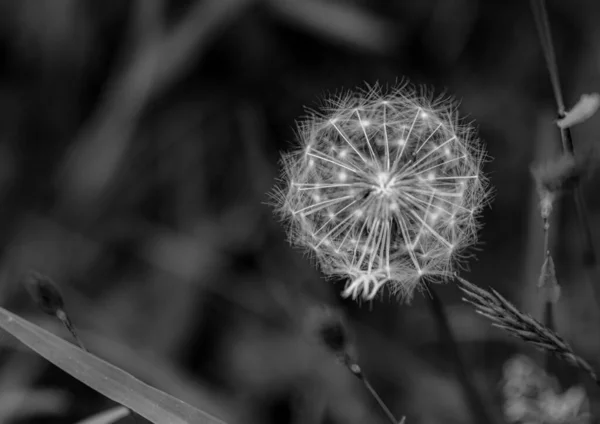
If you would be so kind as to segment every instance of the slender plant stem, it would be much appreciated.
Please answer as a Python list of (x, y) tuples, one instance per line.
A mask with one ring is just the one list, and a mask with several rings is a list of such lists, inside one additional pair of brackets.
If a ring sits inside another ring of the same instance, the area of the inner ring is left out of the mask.
[(390, 410), (367, 379), (359, 365), (355, 363), (346, 355), (344, 358), (344, 362), (352, 374), (362, 381), (365, 387), (376, 401), (390, 422), (394, 424), (402, 423), (404, 422), (404, 418), (400, 421), (398, 421)]
[(549, 218), (544, 218), (543, 221), (544, 241), (544, 255), (545, 259), (549, 257), (550, 255), (549, 231), (550, 227)]
[(494, 415), (488, 409), (484, 403), (462, 358), (455, 338), (449, 323), (448, 318), (443, 304), (441, 300), (434, 290), (430, 288), (429, 293), (430, 305), (437, 324), (440, 335), (446, 345), (446, 350), (454, 363), (459, 380), (463, 388), (465, 395), (473, 416), (474, 422), (491, 424), (497, 422)]
[(61, 309), (57, 311), (56, 316), (70, 333), (75, 340), (78, 346), (85, 352), (89, 352), (79, 337), (75, 328), (65, 311)]
[[(552, 301), (546, 296), (544, 296), (544, 325), (551, 330), (555, 330), (554, 310)], [(544, 260), (547, 261), (550, 259), (550, 246), (549, 233), (550, 225), (549, 218), (543, 218), (544, 244), (543, 248), (544, 256)], [(552, 365), (553, 355), (549, 352), (545, 350), (545, 363), (544, 367), (549, 374), (552, 374), (551, 369)], [(541, 288), (545, 291), (547, 289)]]
[(559, 115), (564, 115), (565, 111), (565, 107), (560, 82), (555, 52), (545, 0), (531, 0), (532, 11), (535, 19), (539, 37), (549, 73), (553, 90), (557, 105)]
[[(564, 118), (566, 114), (565, 106), (563, 98), (555, 52), (545, 0), (531, 0), (531, 5), (534, 17), (551, 82), (557, 107), (558, 118)], [(596, 282), (600, 281), (600, 268), (595, 248), (585, 202), (580, 186), (578, 184), (574, 189), (572, 194), (583, 241), (583, 262), (589, 273), (588, 281), (591, 286), (598, 308), (600, 306), (600, 287)], [(570, 129), (565, 127), (560, 129), (563, 152), (570, 155), (574, 155), (574, 146)]]
[[(555, 330), (554, 317), (554, 310), (552, 302), (546, 301), (544, 311), (544, 325), (548, 328), (553, 331)], [(544, 367), (548, 374), (553, 374), (551, 369), (554, 357), (552, 353), (548, 351), (544, 351), (545, 366)]]
[(395, 422), (393, 423), (397, 424), (398, 422), (392, 413), (387, 407), (383, 401), (367, 379), (363, 377), (362, 380), (365, 386), (372, 396), (378, 403), (390, 421)]

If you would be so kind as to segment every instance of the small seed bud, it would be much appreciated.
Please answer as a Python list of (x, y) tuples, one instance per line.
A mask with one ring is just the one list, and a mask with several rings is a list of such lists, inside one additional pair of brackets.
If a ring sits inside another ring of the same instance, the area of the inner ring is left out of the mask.
[(23, 279), (22, 282), (38, 307), (44, 312), (59, 319), (71, 334), (82, 350), (86, 350), (65, 310), (63, 297), (57, 287), (51, 279), (34, 271), (30, 271)]
[(55, 316), (64, 310), (64, 303), (62, 295), (52, 280), (34, 271), (30, 271), (23, 279), (22, 282), (25, 287), (34, 301), (41, 310), (47, 314)]
[(331, 321), (333, 322), (323, 322), (318, 330), (321, 339), (326, 346), (335, 352), (339, 352), (344, 351), (347, 345), (347, 335), (343, 327), (341, 322)]
[(343, 319), (340, 313), (325, 305), (309, 306), (304, 323), (304, 330), (307, 335), (339, 358), (343, 360), (344, 362), (352, 356), (351, 351), (353, 350), (350, 336)]

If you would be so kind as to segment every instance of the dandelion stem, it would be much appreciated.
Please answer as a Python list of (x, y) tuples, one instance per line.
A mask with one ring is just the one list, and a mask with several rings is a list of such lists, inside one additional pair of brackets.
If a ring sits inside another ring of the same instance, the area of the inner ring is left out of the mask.
[[(564, 118), (566, 114), (556, 58), (545, 0), (531, 0), (531, 5), (534, 17), (551, 82), (556, 103), (558, 119)], [(589, 271), (588, 282), (591, 286), (597, 306), (600, 307), (600, 287), (593, 282), (600, 281), (600, 269), (597, 257), (584, 198), (580, 186), (576, 185), (573, 190), (573, 199), (580, 228), (583, 239), (583, 258), (585, 269)], [(569, 128), (561, 128), (560, 130), (563, 152), (574, 156), (574, 147), (571, 133)]]
[(429, 294), (429, 303), (437, 324), (440, 335), (455, 366), (459, 381), (463, 387), (464, 393), (472, 413), (474, 422), (481, 423), (497, 423), (495, 417), (490, 413), (483, 400), (480, 396), (471, 375), (468, 371), (463, 360), (448, 320), (448, 317), (443, 304), (441, 300), (432, 287), (430, 287)]

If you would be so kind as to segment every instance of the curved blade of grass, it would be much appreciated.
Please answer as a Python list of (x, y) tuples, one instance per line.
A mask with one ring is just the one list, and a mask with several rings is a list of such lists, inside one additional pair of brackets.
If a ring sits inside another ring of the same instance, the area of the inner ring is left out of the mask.
[(85, 351), (9, 311), (0, 307), (0, 327), (12, 335), (47, 360), (90, 387), (108, 398), (127, 407), (155, 424), (225, 424), (224, 422), (180, 400), (146, 384), (113, 365)]

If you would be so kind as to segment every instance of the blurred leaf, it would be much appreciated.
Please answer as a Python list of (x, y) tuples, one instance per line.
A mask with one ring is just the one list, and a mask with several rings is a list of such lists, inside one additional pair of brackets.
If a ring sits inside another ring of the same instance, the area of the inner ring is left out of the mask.
[(36, 418), (43, 416), (47, 418), (57, 417), (68, 413), (70, 407), (73, 403), (72, 397), (64, 391), (53, 389), (31, 389), (24, 385), (14, 387), (0, 391), (0, 423), (31, 422)]
[(68, 342), (31, 323), (3, 308), (0, 308), (0, 326), (23, 343), (52, 363), (82, 382), (112, 400), (129, 408), (150, 421), (157, 424), (224, 424), (224, 422), (142, 382), (129, 374), (101, 359), (82, 350)]
[(594, 115), (600, 106), (600, 96), (597, 92), (592, 94), (583, 94), (577, 104), (568, 112), (567, 112), (565, 117), (557, 121), (558, 126), (562, 129), (567, 128), (585, 121)]
[(198, 2), (174, 28), (160, 37), (152, 37), (150, 41), (123, 53), (128, 59), (116, 68), (106, 84), (110, 89), (84, 124), (65, 159), (57, 181), (62, 187), (63, 195), (73, 204), (82, 206), (94, 204), (108, 188), (126, 160), (139, 119), (147, 103), (175, 82), (207, 51), (215, 39), (256, 0), (211, 0)]
[(24, 0), (17, 2), (13, 2), (5, 12), (9, 18), (8, 26), (12, 34), (11, 40), (15, 54), (31, 59), (41, 59), (45, 62), (56, 64), (66, 60), (70, 64), (79, 63), (85, 58), (91, 39), (91, 26), (87, 19), (87, 15), (81, 2), (74, 0)]
[(77, 424), (112, 424), (121, 419), (129, 415), (130, 411), (126, 408), (122, 406), (118, 406), (91, 416), (83, 420), (78, 422)]
[(304, 28), (326, 38), (342, 42), (368, 51), (380, 53), (388, 53), (397, 49), (400, 38), (400, 28), (390, 20), (372, 13), (366, 9), (348, 4), (337, 4), (331, 1), (323, 0), (269, 0), (267, 3), (276, 15), (293, 25)]

